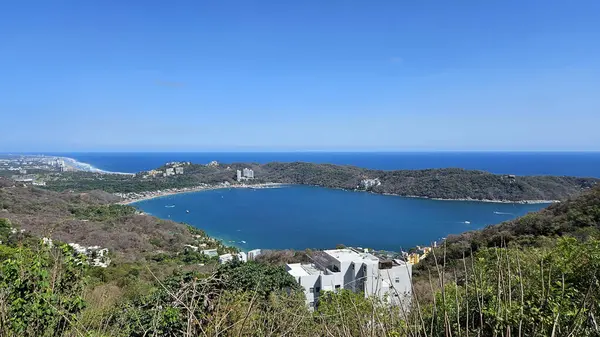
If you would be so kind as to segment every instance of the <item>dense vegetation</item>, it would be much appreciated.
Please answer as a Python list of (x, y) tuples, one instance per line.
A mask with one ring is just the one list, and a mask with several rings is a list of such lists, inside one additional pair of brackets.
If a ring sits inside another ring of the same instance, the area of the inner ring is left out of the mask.
[[(586, 240), (591, 237), (598, 237), (600, 232), (600, 187), (597, 187), (580, 196), (563, 202), (550, 205), (549, 207), (538, 212), (528, 214), (522, 217), (496, 225), (489, 226), (481, 230), (466, 232), (459, 235), (450, 235), (446, 240), (445, 253), (446, 259), (457, 260), (482, 248), (500, 247), (506, 245), (541, 247), (550, 245), (556, 238), (568, 235), (582, 240)], [(442, 258), (442, 250), (438, 249), (438, 260)], [(431, 259), (420, 266), (433, 263)]]
[[(135, 176), (114, 175), (80, 172), (53, 175), (48, 182), (48, 188), (58, 191), (72, 190), (81, 191), (100, 189), (109, 192), (139, 192), (196, 186), (200, 184), (214, 184), (224, 182), (235, 183), (236, 170), (251, 167), (255, 172), (256, 179), (252, 183), (269, 182), (291, 184), (302, 184), (336, 188), (366, 190), (376, 193), (384, 193), (406, 196), (451, 199), (502, 200), (514, 201), (531, 200), (560, 200), (576, 195), (598, 183), (598, 179), (586, 178), (543, 176), (522, 176), (500, 175), (479, 171), (459, 169), (400, 170), (392, 171), (372, 170), (355, 167), (326, 164), (295, 163), (244, 164), (222, 164), (217, 166), (191, 165), (185, 166), (185, 174), (166, 177), (143, 178), (144, 172)], [(364, 179), (378, 179), (381, 184), (366, 188), (360, 185)]]
[[(266, 254), (258, 262), (218, 265), (215, 260), (184, 246), (208, 243), (222, 251), (226, 248), (213, 241), (202, 232), (186, 226), (138, 214), (128, 206), (111, 205), (112, 196), (101, 192), (56, 192), (4, 184), (0, 191), (0, 336), (320, 336), (598, 336), (600, 331), (597, 321), (600, 310), (600, 187), (591, 188), (580, 196), (551, 206), (543, 211), (481, 230), (450, 237), (415, 268), (411, 310), (387, 306), (378, 300), (346, 291), (322, 294), (316, 312), (309, 312), (294, 279), (276, 264), (285, 259), (301, 261), (305, 255), (300, 252), (285, 251)], [(107, 269), (86, 265), (86, 258), (61, 242), (63, 237), (79, 239), (111, 248), (116, 257)], [(41, 242), (41, 235), (55, 238), (54, 246)], [(107, 232), (103, 237), (96, 236), (95, 232)]]

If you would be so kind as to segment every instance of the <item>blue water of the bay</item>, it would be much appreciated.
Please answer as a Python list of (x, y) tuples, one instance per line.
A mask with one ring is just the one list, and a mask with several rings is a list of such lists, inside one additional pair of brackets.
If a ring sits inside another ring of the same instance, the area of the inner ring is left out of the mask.
[[(302, 186), (293, 186), (284, 188), (251, 190), (247, 189), (216, 190), (170, 196), (136, 203), (136, 207), (161, 218), (188, 223), (232, 245), (236, 245), (245, 250), (255, 248), (274, 248), (281, 249), (330, 248), (341, 244), (391, 250), (407, 249), (416, 245), (425, 245), (451, 234), (456, 234), (509, 220), (546, 206), (533, 205), (431, 200), (397, 197)], [(565, 175), (587, 177), (600, 177), (600, 152), (366, 152), (362, 153), (340, 152), (211, 152), (200, 153), (175, 152), (171, 153), (66, 153), (54, 154), (70, 157), (107, 171), (134, 172), (153, 169), (171, 161), (190, 161), (194, 163), (207, 163), (214, 160), (224, 163), (241, 162), (265, 163), (274, 161), (285, 162), (298, 161), (349, 165), (382, 170), (456, 167), (481, 170), (502, 174), (531, 175)]]
[(261, 189), (223, 189), (173, 195), (134, 203), (137, 208), (158, 217), (191, 224), (206, 231), (210, 235), (221, 239), (227, 244), (237, 246), (244, 250), (258, 248), (281, 249), (332, 248), (339, 244), (395, 251), (421, 245), (427, 245), (450, 234), (457, 234), (514, 218), (547, 206), (542, 204), (510, 204), (458, 201), (444, 201), (381, 195), (307, 186), (286, 186), (281, 188)]

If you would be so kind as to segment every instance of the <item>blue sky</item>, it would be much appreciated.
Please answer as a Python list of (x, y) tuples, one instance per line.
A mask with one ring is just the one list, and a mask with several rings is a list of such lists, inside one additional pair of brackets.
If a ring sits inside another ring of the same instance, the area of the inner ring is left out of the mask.
[(310, 1), (114, 1), (43, 1), (19, 0), (0, 3), (0, 151), (314, 150), (600, 150), (600, 0), (554, 1)]

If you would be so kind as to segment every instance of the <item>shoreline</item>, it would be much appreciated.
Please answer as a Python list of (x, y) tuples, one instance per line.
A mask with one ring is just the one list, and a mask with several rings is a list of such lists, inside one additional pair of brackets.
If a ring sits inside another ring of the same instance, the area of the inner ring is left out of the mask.
[[(490, 203), (513, 204), (549, 204), (560, 203), (560, 200), (522, 200), (518, 201), (504, 200), (484, 199), (462, 198), (453, 199), (439, 198), (434, 198), (418, 196), (402, 196), (404, 197), (424, 199), (442, 201), (462, 201), (481, 202)], [(400, 195), (382, 193), (385, 195), (389, 195), (398, 196)]]
[[(222, 183), (218, 185), (203, 185), (191, 187), (170, 189), (164, 190), (124, 193), (115, 193), (115, 195), (125, 199), (116, 204), (129, 205), (139, 202), (173, 195), (213, 190), (231, 188), (274, 188), (297, 185), (300, 186), (310, 186), (324, 188), (330, 188), (316, 185), (273, 183), (265, 183), (248, 185), (244, 184), (238, 185)], [(478, 202), (508, 204), (549, 204), (560, 203), (560, 200), (522, 200), (518, 201), (506, 200), (480, 199), (464, 198), (451, 199), (443, 198), (433, 198), (421, 196), (408, 195), (408, 196), (389, 193), (378, 193), (370, 191), (358, 190), (353, 190), (341, 188), (333, 188), (353, 192), (364, 192), (382, 195), (408, 198), (434, 200), (439, 201), (457, 201)], [(138, 195), (132, 198), (126, 195)]]
[(73, 158), (67, 157), (59, 157), (55, 157), (63, 160), (68, 167), (74, 171), (92, 172), (93, 173), (107, 174), (126, 175), (135, 176), (135, 173), (117, 172), (108, 171), (99, 169), (88, 163), (81, 162)]
[[(116, 203), (122, 205), (131, 205), (139, 202), (173, 195), (213, 190), (233, 188), (254, 188), (258, 189), (271, 188), (279, 188), (291, 184), (271, 183), (260, 183), (262, 184), (245, 185), (247, 184), (237, 185), (228, 184), (210, 185), (202, 185), (193, 187), (153, 191), (149, 191), (137, 193), (136, 192), (128, 193), (115, 193), (115, 195), (126, 199)], [(127, 197), (128, 194), (138, 195), (132, 198)]]

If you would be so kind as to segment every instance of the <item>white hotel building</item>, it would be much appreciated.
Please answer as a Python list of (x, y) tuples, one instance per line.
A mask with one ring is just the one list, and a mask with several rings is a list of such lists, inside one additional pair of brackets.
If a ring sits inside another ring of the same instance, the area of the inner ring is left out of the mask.
[(354, 249), (337, 249), (315, 252), (311, 256), (313, 263), (309, 264), (287, 264), (287, 270), (304, 289), (307, 304), (312, 310), (316, 307), (319, 295), (323, 291), (336, 291), (340, 289), (347, 289), (357, 292), (363, 292), (365, 297), (376, 296), (393, 305), (403, 305), (408, 308), (411, 296), (412, 265), (403, 261), (380, 258), (372, 254)]

